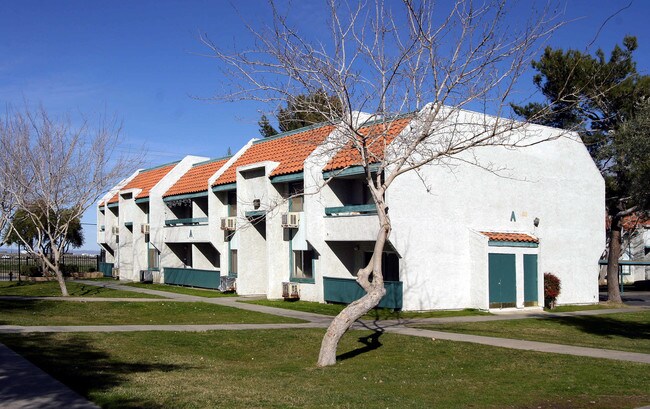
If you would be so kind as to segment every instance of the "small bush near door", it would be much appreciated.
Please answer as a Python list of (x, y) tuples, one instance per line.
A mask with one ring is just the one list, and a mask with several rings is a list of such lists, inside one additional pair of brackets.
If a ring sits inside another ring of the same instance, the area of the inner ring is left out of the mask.
[(544, 274), (544, 290), (545, 308), (551, 309), (555, 307), (556, 300), (560, 293), (561, 287), (561, 282), (559, 278), (553, 274), (548, 272)]

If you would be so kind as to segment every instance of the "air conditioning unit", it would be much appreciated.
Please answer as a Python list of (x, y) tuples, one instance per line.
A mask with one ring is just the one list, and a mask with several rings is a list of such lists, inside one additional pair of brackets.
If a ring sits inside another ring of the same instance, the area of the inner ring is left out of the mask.
[(141, 224), (141, 233), (144, 234), (150, 234), (150, 225), (148, 224)]
[(299, 227), (300, 217), (300, 213), (298, 212), (290, 212), (282, 214), (282, 219), (281, 221), (282, 227), (287, 228), (297, 228)]
[(232, 231), (236, 230), (237, 221), (237, 217), (223, 217), (225, 218), (221, 218), (221, 229), (223, 230)]
[(220, 277), (220, 284), (218, 288), (219, 291), (224, 292), (235, 292), (236, 290), (236, 278), (234, 277), (233, 277), (224, 276)]
[(114, 267), (113, 269), (112, 267), (112, 277), (115, 278), (119, 278), (119, 268)]
[(299, 289), (299, 285), (296, 283), (287, 282), (283, 282), (282, 285), (282, 297), (285, 299), (298, 299), (300, 298)]
[(112, 231), (112, 234), (118, 235), (119, 233), (119, 226), (112, 226), (111, 233)]

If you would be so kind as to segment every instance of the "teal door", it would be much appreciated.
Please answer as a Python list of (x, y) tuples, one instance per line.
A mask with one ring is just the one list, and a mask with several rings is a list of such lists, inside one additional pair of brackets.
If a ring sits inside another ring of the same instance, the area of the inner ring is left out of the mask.
[(516, 260), (514, 254), (507, 254), (489, 253), (489, 300), (490, 308), (504, 308), (516, 306)]
[(538, 306), (538, 256), (535, 254), (524, 254), (524, 306)]

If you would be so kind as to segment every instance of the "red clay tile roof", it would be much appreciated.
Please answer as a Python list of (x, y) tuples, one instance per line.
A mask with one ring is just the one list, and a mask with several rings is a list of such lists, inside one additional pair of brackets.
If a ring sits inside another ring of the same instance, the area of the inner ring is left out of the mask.
[(530, 235), (522, 233), (514, 233), (492, 232), (482, 232), (480, 233), (488, 237), (490, 241), (520, 242), (537, 243), (539, 242), (538, 239)]
[(303, 170), (305, 160), (313, 151), (333, 130), (335, 126), (329, 125), (325, 125), (317, 128), (311, 129), (296, 133), (269, 139), (256, 142), (251, 146), (215, 181), (214, 185), (221, 185), (236, 182), (236, 168), (264, 161), (274, 161), (280, 163), (270, 176), (274, 176), (299, 172)]
[[(650, 218), (645, 216), (641, 216), (636, 214), (632, 214), (624, 217), (622, 221), (622, 226), (625, 230), (630, 231), (634, 230), (640, 227), (650, 227)], [(610, 224), (609, 219), (607, 224), (608, 228)]]
[(212, 161), (206, 163), (204, 162), (196, 164), (189, 170), (171, 187), (166, 191), (163, 197), (166, 197), (176, 195), (193, 193), (203, 191), (207, 191), (209, 178), (213, 176), (228, 160), (230, 158), (225, 158)]
[[(382, 158), (384, 153), (384, 147), (391, 143), (395, 137), (399, 134), (412, 119), (411, 115), (393, 121), (374, 124), (361, 128), (359, 132), (375, 139), (369, 147), (370, 154), (376, 158)], [(358, 150), (350, 144), (346, 147), (341, 149), (330, 161), (323, 169), (325, 171), (345, 168), (350, 166), (361, 165), (361, 156)], [(369, 162), (371, 163), (379, 161), (376, 159)]]
[[(165, 175), (175, 167), (178, 162), (156, 168), (155, 168), (142, 171), (123, 187), (119, 190), (122, 191), (137, 188), (143, 190), (134, 198), (145, 198), (149, 196), (150, 189), (154, 187)], [(107, 203), (114, 203), (119, 201), (119, 192), (111, 198)]]

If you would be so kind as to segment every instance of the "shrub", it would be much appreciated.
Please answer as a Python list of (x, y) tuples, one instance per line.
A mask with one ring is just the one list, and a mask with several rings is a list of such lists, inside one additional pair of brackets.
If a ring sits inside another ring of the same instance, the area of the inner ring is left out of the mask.
[(93, 273), (91, 272), (95, 272), (97, 271), (95, 267), (89, 267), (88, 270), (88, 272)]
[(28, 269), (27, 275), (31, 277), (39, 277), (43, 276), (41, 269), (39, 266), (29, 266)]
[(561, 289), (561, 282), (559, 278), (553, 274), (548, 272), (544, 274), (544, 288), (545, 308), (554, 308), (556, 300), (560, 293)]

